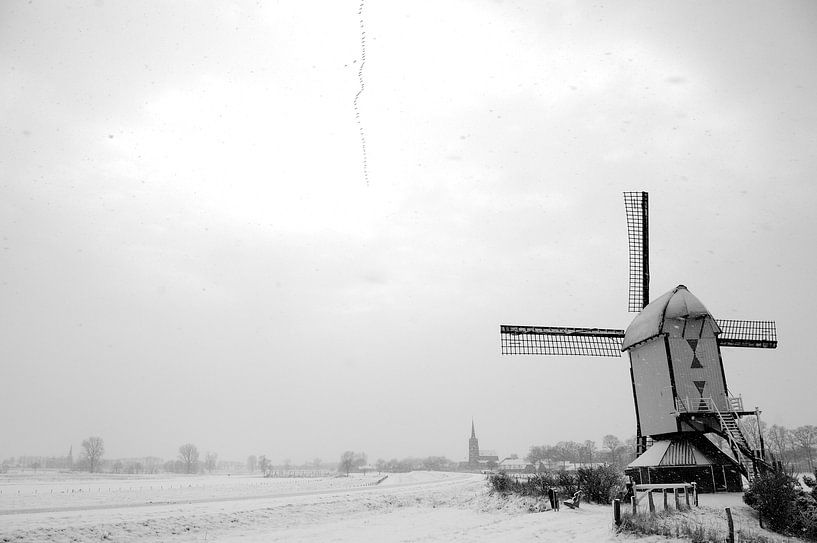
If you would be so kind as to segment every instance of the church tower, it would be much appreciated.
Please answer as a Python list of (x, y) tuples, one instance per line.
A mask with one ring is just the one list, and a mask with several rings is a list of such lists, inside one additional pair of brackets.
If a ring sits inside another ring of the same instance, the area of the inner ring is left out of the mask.
[(472, 423), (471, 436), (469, 440), (469, 464), (475, 465), (479, 463), (480, 451), (477, 436), (476, 438), (473, 418)]

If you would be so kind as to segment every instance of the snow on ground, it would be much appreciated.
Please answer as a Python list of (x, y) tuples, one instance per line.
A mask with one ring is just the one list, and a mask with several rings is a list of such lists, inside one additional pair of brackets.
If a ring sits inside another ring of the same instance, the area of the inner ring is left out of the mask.
[[(778, 541), (782, 543), (803, 541), (795, 538), (785, 537), (773, 532), (759, 528), (758, 513), (743, 502), (743, 493), (719, 493), (715, 494), (699, 494), (699, 507), (692, 507), (688, 510), (677, 513), (662, 520), (662, 525), (674, 527), (682, 523), (697, 527), (703, 527), (710, 531), (720, 532), (722, 540), (726, 540), (728, 529), (728, 523), (725, 508), (730, 508), (732, 514), (734, 529), (737, 534), (761, 534), (770, 541)], [(660, 513), (663, 509), (663, 502), (661, 494), (654, 494), (656, 511)], [(646, 513), (648, 509), (648, 501), (644, 498), (638, 506), (639, 513)], [(670, 493), (668, 501), (670, 509), (674, 509), (672, 496)], [(629, 513), (631, 508), (622, 504), (623, 511)], [(681, 504), (685, 503), (682, 497)]]
[[(0, 480), (0, 542), (144, 541), (254, 543), (284, 541), (319, 542), (379, 541), (384, 542), (424, 541), (433, 542), (589, 542), (596, 543), (673, 541), (658, 537), (640, 538), (615, 535), (612, 529), (612, 508), (584, 503), (579, 510), (539, 511), (544, 505), (531, 499), (516, 498), (502, 499), (489, 495), (483, 475), (455, 473), (416, 472), (392, 475), (376, 486), (379, 476), (312, 479), (274, 479), (216, 476), (124, 479), (100, 478), (75, 480)], [(748, 524), (752, 514), (737, 495), (720, 495), (711, 507), (722, 510), (725, 499)], [(106, 483), (129, 489), (106, 492)], [(705, 505), (711, 498), (702, 494), (700, 504)]]
[(3, 477), (0, 481), (0, 515), (5, 511), (35, 510), (69, 508), (107, 507), (111, 505), (144, 505), (150, 503), (168, 503), (212, 500), (239, 499), (308, 491), (314, 489), (342, 489), (368, 486), (376, 483), (382, 476), (369, 474), (365, 476), (310, 478), (265, 478), (258, 476), (203, 475), (158, 477), (132, 476), (122, 476), (62, 478), (48, 473), (24, 478), (16, 477)]

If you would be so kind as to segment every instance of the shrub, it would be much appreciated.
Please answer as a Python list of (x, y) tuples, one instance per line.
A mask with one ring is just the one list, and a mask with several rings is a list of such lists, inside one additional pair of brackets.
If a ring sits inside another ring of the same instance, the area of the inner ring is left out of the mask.
[(798, 508), (795, 521), (795, 531), (799, 536), (814, 540), (817, 540), (817, 505), (812, 498), (810, 501), (803, 500), (802, 502), (798, 499)]
[(534, 476), (529, 479), (529, 484), (534, 495), (541, 496), (548, 496), (549, 489), (556, 486), (553, 477), (550, 473), (544, 472)]
[(501, 472), (494, 474), (490, 474), (488, 479), (489, 485), (494, 493), (495, 492), (504, 495), (514, 492), (517, 488), (518, 482), (503, 472)]
[(759, 512), (768, 524), (769, 529), (782, 533), (788, 533), (817, 541), (817, 501), (808, 493), (801, 490), (795, 478), (781, 472), (763, 474), (755, 479), (744, 496), (744, 501)]
[(618, 467), (610, 466), (597, 466), (599, 467), (581, 468), (577, 471), (578, 479), (578, 485), (583, 492), (587, 500), (596, 503), (607, 504), (611, 503), (613, 498), (624, 489), (624, 478)]
[(560, 471), (556, 472), (542, 472), (527, 479), (518, 480), (504, 472), (489, 475), (488, 482), (491, 491), (502, 495), (517, 494), (522, 496), (547, 497), (551, 488), (564, 497), (572, 496), (577, 490), (582, 490), (585, 500), (597, 503), (609, 504), (617, 493), (623, 489), (624, 478), (617, 468), (610, 466), (601, 466), (592, 468), (581, 468), (575, 472)]
[(556, 488), (564, 495), (568, 495), (572, 496), (578, 489), (579, 483), (578, 478), (575, 472), (559, 471), (556, 475)]
[(757, 510), (768, 524), (770, 529), (778, 532), (782, 532), (793, 523), (796, 510), (795, 502), (796, 496), (796, 481), (790, 476), (782, 472), (771, 472), (756, 477), (744, 495), (743, 499), (746, 504)]
[(553, 489), (561, 495), (566, 496), (574, 494), (578, 488), (578, 479), (576, 475), (570, 472), (561, 471), (556, 473), (543, 472), (526, 479), (519, 480), (503, 472), (489, 475), (488, 484), (492, 491), (504, 495), (512, 493), (524, 496), (547, 497), (549, 489)]

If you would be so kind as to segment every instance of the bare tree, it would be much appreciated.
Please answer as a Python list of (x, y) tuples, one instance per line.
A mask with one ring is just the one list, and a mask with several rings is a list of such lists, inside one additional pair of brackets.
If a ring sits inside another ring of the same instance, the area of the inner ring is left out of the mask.
[(271, 468), (271, 463), (265, 455), (261, 455), (258, 460), (258, 466), (264, 476), (267, 477)]
[(198, 448), (190, 442), (179, 447), (179, 457), (185, 468), (185, 473), (189, 474), (197, 471), (199, 456)]
[(353, 466), (354, 458), (354, 451), (345, 451), (341, 456), (338, 468), (339, 471), (344, 471), (348, 475)]
[(205, 458), (204, 465), (208, 472), (211, 473), (216, 468), (218, 455), (216, 453), (206, 452)]
[(768, 435), (769, 449), (777, 459), (785, 464), (790, 442), (790, 434), (788, 430), (785, 426), (773, 425), (769, 428)]
[(766, 423), (762, 421), (758, 424), (758, 420), (756, 416), (752, 415), (738, 420), (738, 424), (750, 447), (754, 450), (761, 450), (761, 440), (767, 441), (768, 432)]
[(795, 444), (801, 448), (806, 455), (808, 461), (809, 471), (814, 471), (813, 453), (815, 445), (817, 441), (817, 427), (810, 425), (804, 425), (806, 426), (801, 426), (792, 431), (792, 439)]
[(584, 463), (592, 463), (596, 447), (596, 443), (591, 440), (585, 440), (580, 448), (580, 461)]
[(257, 469), (258, 463), (257, 457), (254, 455), (250, 455), (247, 459), (247, 468), (250, 473), (252, 473)]
[(104, 442), (102, 438), (98, 436), (92, 436), (82, 441), (83, 452), (82, 453), (82, 458), (87, 464), (90, 472), (95, 472), (99, 467), (99, 465), (104, 454)]
[(577, 463), (579, 452), (581, 445), (574, 441), (561, 441), (554, 445), (553, 450), (556, 457), (555, 459), (561, 461), (564, 469), (567, 463)]
[(602, 443), (604, 448), (610, 450), (610, 462), (614, 464), (618, 463), (619, 450), (622, 445), (621, 440), (616, 436), (611, 434), (607, 434), (602, 439)]
[(351, 470), (358, 467), (366, 464), (367, 458), (366, 453), (356, 453), (352, 451), (345, 451), (341, 456), (340, 462), (338, 466), (338, 471), (344, 471), (348, 475)]
[(554, 457), (553, 448), (548, 445), (542, 445), (540, 446), (531, 446), (528, 454), (526, 458), (529, 462), (535, 466), (545, 462), (545, 461)]

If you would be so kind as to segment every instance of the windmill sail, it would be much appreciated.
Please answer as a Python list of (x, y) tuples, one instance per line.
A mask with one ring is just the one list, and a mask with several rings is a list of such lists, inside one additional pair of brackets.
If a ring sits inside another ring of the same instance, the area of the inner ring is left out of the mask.
[(523, 326), (501, 325), (501, 354), (546, 355), (571, 355), (620, 357), (622, 341), (624, 336), (624, 330), (588, 328)]
[(640, 312), (649, 302), (649, 253), (648, 246), (649, 236), (648, 213), (648, 194), (644, 192), (625, 192), (624, 194), (627, 223), (629, 251), (629, 293), (628, 312)]
[(721, 329), (721, 333), (718, 337), (718, 344), (721, 346), (738, 347), (761, 348), (777, 348), (777, 341), (776, 326), (774, 321), (719, 320), (718, 318), (717, 323)]

